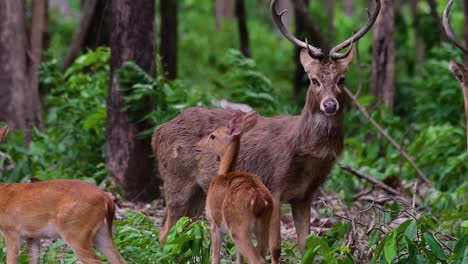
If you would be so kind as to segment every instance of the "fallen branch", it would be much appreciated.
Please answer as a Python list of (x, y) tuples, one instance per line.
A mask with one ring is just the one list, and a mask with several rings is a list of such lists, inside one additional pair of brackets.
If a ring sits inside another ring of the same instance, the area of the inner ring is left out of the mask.
[(360, 178), (365, 180), (373, 185), (381, 188), (387, 192), (393, 195), (398, 196), (403, 196), (403, 194), (393, 188), (378, 180), (355, 169), (350, 165), (342, 162), (341, 162), (337, 164), (343, 169), (351, 173)]
[(345, 91), (351, 99), (352, 101), (365, 118), (377, 129), (379, 133), (391, 143), (400, 153), (410, 164), (416, 172), (419, 177), (426, 183), (432, 187), (432, 183), (422, 171), (415, 163), (411, 157), (404, 151), (402, 146), (395, 141), (381, 126), (372, 118), (365, 108), (361, 105), (353, 94), (349, 89), (345, 87)]

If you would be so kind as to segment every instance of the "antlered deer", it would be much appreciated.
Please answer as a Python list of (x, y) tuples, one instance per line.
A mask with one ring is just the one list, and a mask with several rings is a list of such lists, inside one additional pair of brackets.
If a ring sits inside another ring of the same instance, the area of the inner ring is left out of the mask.
[[(67, 244), (71, 247), (82, 263), (102, 263), (93, 250), (93, 242), (105, 254), (110, 263), (126, 263), (117, 250), (112, 237), (112, 224), (115, 212), (115, 204), (108, 195), (90, 183), (76, 180), (49, 180), (30, 183), (0, 184), (0, 231), (5, 238), (7, 250), (7, 264), (16, 264), (20, 249), (20, 238), (26, 239), (28, 247), (29, 263), (39, 263), (41, 238), (63, 238)], [(0, 142), (7, 130), (2, 128), (0, 132)]]
[[(239, 154), (238, 169), (259, 175), (273, 195), (273, 209), (270, 232), (270, 240), (274, 241), (270, 247), (273, 263), (278, 263), (280, 254), (280, 204), (290, 202), (301, 251), (306, 250), (306, 238), (310, 230), (310, 205), (313, 193), (325, 180), (336, 160), (343, 150), (343, 109), (347, 98), (343, 89), (345, 73), (353, 58), (352, 47), (344, 53), (338, 53), (342, 49), (350, 46), (370, 30), (378, 15), (380, 8), (380, 1), (376, 0), (376, 7), (365, 26), (354, 35), (332, 49), (327, 56), (319, 49), (299, 40), (290, 34), (282, 23), (281, 18), (284, 11), (278, 15), (275, 10), (277, 1), (273, 0), (270, 7), (274, 22), (285, 37), (295, 44), (303, 48), (300, 55), (300, 60), (311, 82), (308, 90), (304, 108), (300, 116), (278, 116), (270, 118), (259, 117), (257, 125), (243, 136), (243, 145)], [(159, 240), (164, 243), (171, 227), (182, 216), (197, 216), (203, 212), (205, 193), (216, 174), (218, 163), (215, 155), (195, 152), (192, 146), (212, 130), (228, 122), (234, 111), (223, 109), (210, 109), (198, 107), (188, 109), (170, 121), (156, 128), (152, 140), (152, 146), (159, 162), (160, 175), (163, 181), (166, 201), (166, 212)]]
[[(272, 198), (270, 192), (257, 175), (249, 173), (236, 171), (235, 169), (240, 147), (241, 136), (255, 125), (257, 121), (257, 111), (251, 111), (247, 114), (239, 112), (232, 117), (227, 126), (223, 126), (215, 130), (196, 144), (196, 151), (213, 153), (221, 158), (218, 175), (211, 184), (208, 190), (206, 204), (206, 212), (211, 228), (212, 250), (212, 264), (220, 263), (220, 250), (222, 242), (222, 232), (228, 232), (236, 245), (237, 251), (236, 263), (243, 264), (242, 256), (246, 257), (250, 263), (265, 263), (265, 256), (269, 243), (269, 228), (272, 209)], [(255, 231), (258, 244), (258, 252), (251, 241), (251, 231)]]
[[(464, 101), (466, 121), (466, 126), (467, 148), (468, 150), (468, 68), (462, 64), (455, 61), (454, 59), (449, 62), (449, 70), (452, 72), (459, 82), (462, 88), (464, 97)], [(450, 0), (447, 5), (444, 11), (443, 18), (443, 25), (446, 32), (448, 38), (459, 48), (466, 54), (468, 55), (468, 48), (461, 43), (456, 37), (450, 26), (450, 19), (449, 15), (450, 9), (453, 3), (453, 0)]]

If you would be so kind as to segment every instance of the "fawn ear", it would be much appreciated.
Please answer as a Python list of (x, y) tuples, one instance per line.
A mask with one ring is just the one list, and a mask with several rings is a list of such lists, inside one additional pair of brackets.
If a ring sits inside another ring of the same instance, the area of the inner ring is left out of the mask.
[(243, 126), (243, 114), (241, 113), (236, 113), (230, 120), (227, 126), (227, 135), (232, 136), (238, 135), (242, 132)]
[(465, 75), (468, 71), (465, 66), (453, 60), (450, 60), (449, 65), (449, 69), (454, 75), (458, 80), (459, 82), (463, 82), (464, 81), (464, 77)]
[(6, 134), (7, 134), (8, 130), (8, 126), (4, 126), (6, 127), (0, 128), (0, 142), (1, 142)]
[(254, 127), (256, 125), (258, 116), (257, 111), (253, 110), (249, 112), (245, 114), (245, 115), (243, 118), (243, 124), (242, 133), (244, 133), (248, 131)]

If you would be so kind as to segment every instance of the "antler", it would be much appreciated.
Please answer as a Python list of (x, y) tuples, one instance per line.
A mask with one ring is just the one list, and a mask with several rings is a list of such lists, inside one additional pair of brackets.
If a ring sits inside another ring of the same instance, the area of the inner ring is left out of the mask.
[(375, 22), (377, 18), (381, 8), (381, 4), (380, 0), (376, 0), (376, 6), (373, 14), (368, 16), (370, 17), (369, 18), (366, 24), (356, 33), (352, 36), (341, 43), (332, 48), (329, 54), (329, 57), (333, 60), (337, 60), (342, 59), (348, 56), (352, 49), (348, 49), (345, 53), (338, 53), (338, 50), (339, 51), (351, 45), (352, 45), (352, 43), (356, 42), (361, 38), (371, 29)]
[(456, 37), (450, 25), (450, 14), (449, 16), (450, 9), (453, 3), (453, 0), (450, 0), (447, 5), (444, 11), (443, 16), (443, 26), (446, 32), (447, 37), (459, 48), (466, 54), (468, 54), (468, 50)]
[(294, 44), (300, 47), (307, 49), (310, 56), (315, 59), (319, 59), (319, 60), (324, 58), (324, 55), (321, 49), (315, 47), (308, 44), (306, 39), (306, 43), (298, 39), (291, 34), (282, 23), (282, 18), (283, 14), (288, 10), (284, 10), (277, 14), (276, 9), (277, 0), (272, 0), (270, 6), (270, 10), (272, 17), (273, 20), (277, 27), (284, 36), (285, 37)]

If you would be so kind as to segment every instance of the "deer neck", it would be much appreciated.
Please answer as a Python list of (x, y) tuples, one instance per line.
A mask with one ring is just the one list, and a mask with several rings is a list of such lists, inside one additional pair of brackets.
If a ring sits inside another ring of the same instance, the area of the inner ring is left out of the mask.
[(235, 169), (240, 147), (240, 137), (236, 136), (233, 140), (227, 147), (223, 154), (222, 155), (219, 169), (218, 171), (218, 175), (229, 173), (234, 171)]

